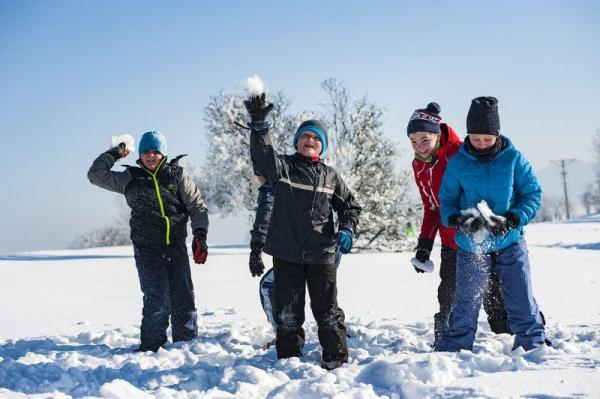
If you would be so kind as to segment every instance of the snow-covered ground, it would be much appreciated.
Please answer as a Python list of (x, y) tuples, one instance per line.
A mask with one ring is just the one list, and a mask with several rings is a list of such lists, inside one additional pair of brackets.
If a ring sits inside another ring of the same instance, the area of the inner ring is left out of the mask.
[[(262, 347), (273, 335), (259, 305), (257, 283), (248, 273), (248, 249), (232, 247), (211, 247), (208, 264), (192, 268), (200, 319), (200, 337), (192, 342), (173, 344), (155, 354), (131, 352), (138, 344), (138, 328), (141, 315), (141, 297), (131, 247), (37, 252), (0, 257), (0, 398), (38, 397), (175, 398), (193, 397), (244, 398), (323, 398), (522, 397), (539, 398), (600, 397), (600, 216), (564, 223), (530, 225), (527, 230), (535, 295), (547, 319), (547, 330), (554, 347), (538, 349), (528, 353), (511, 352), (512, 336), (492, 334), (482, 316), (474, 352), (433, 353), (430, 347), (433, 337), (432, 314), (437, 310), (436, 289), (439, 278), (436, 274), (416, 274), (410, 264), (411, 253), (352, 254), (343, 258), (339, 276), (339, 301), (348, 318), (351, 363), (331, 372), (322, 371), (315, 324), (307, 307), (307, 341), (304, 358), (277, 361), (275, 350)], [(439, 250), (435, 250), (434, 263), (439, 264)]]

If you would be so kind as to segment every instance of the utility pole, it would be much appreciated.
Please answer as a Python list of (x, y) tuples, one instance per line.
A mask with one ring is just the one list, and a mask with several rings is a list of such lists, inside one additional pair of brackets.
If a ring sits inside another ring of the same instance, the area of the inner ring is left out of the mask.
[(568, 219), (570, 219), (570, 212), (568, 196), (567, 183), (567, 175), (566, 166), (571, 163), (575, 161), (575, 159), (563, 159), (559, 161), (551, 161), (551, 162), (556, 164), (560, 164), (561, 168), (561, 172), (563, 183), (564, 197), (565, 201), (566, 217)]

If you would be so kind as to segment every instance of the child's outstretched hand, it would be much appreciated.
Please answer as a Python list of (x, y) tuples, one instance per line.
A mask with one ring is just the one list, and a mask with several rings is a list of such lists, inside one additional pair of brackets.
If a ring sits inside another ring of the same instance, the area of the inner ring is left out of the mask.
[(257, 95), (250, 96), (247, 100), (243, 101), (247, 111), (251, 118), (251, 124), (261, 123), (265, 121), (266, 117), (273, 107), (272, 103), (267, 103), (266, 98), (266, 94), (262, 92), (261, 96)]
[(112, 156), (115, 162), (119, 159), (126, 157), (129, 153), (124, 142), (123, 142), (105, 152)]

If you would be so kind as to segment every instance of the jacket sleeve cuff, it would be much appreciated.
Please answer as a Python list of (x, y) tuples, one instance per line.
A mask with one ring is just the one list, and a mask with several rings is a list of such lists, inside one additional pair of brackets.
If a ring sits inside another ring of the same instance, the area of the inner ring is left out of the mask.
[(350, 224), (346, 223), (342, 224), (340, 224), (338, 229), (339, 231), (344, 230), (350, 233), (353, 238), (354, 236), (354, 229)]
[(261, 132), (259, 131), (264, 131), (269, 129), (269, 123), (266, 121), (258, 121), (256, 122), (251, 122), (249, 125), (250, 128), (254, 131)]
[(419, 238), (418, 241), (417, 249), (425, 249), (431, 252), (431, 251), (433, 247), (434, 241), (428, 238)]
[(504, 216), (506, 218), (507, 222), (512, 226), (509, 227), (515, 228), (521, 226), (521, 218), (519, 214), (511, 210), (507, 212)]
[(195, 239), (206, 242), (207, 238), (207, 232), (206, 230), (201, 228), (198, 228), (194, 230), (193, 234)]

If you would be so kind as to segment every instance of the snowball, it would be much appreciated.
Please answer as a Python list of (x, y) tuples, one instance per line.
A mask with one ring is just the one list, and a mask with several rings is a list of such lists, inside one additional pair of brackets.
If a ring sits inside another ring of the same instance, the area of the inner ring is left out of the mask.
[(414, 256), (411, 260), (412, 265), (417, 268), (425, 272), (430, 273), (434, 271), (434, 265), (432, 261), (430, 260), (425, 261), (427, 262), (421, 262), (415, 257)]
[(477, 205), (477, 208), (481, 214), (482, 217), (486, 220), (487, 224), (491, 226), (495, 226), (497, 224), (491, 218), (491, 216), (495, 216), (501, 220), (504, 221), (505, 218), (501, 216), (495, 215), (485, 200), (481, 200)]
[(118, 146), (121, 143), (125, 143), (126, 147), (126, 150), (130, 153), (136, 152), (135, 151), (134, 140), (133, 136), (132, 136), (128, 134), (124, 134), (116, 136), (112, 136), (111, 144), (111, 148)]
[(246, 77), (245, 89), (248, 95), (259, 95), (266, 92), (265, 85), (263, 81), (258, 75), (253, 75), (247, 78)]

